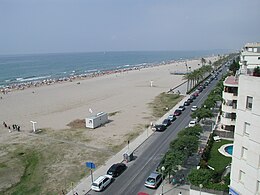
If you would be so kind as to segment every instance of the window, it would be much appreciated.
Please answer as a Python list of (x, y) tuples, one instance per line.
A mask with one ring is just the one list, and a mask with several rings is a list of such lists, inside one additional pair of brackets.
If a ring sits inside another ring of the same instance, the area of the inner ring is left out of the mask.
[(246, 108), (251, 110), (252, 109), (253, 97), (247, 96), (246, 104)]
[(244, 183), (245, 179), (245, 172), (244, 172), (241, 170), (240, 169), (239, 176), (239, 181), (242, 183)]
[(249, 131), (250, 123), (246, 122), (244, 124), (244, 135), (248, 135), (247, 136), (249, 135)]
[(247, 153), (248, 149), (244, 147), (242, 147), (242, 151), (241, 156), (244, 160), (245, 159), (247, 158)]

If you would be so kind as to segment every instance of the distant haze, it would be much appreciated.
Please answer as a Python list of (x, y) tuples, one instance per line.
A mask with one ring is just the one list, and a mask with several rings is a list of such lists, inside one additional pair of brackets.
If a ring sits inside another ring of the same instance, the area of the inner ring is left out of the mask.
[(199, 50), (222, 49), (239, 49), (247, 42), (253, 42), (260, 41), (260, 0), (217, 0), (213, 1), (209, 0), (0, 0), (0, 54), (35, 53), (83, 52), (100, 51), (128, 51), (151, 50)]

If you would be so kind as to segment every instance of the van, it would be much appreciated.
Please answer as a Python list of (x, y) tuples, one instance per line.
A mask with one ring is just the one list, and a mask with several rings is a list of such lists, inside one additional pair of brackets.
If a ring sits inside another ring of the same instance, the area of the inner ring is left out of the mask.
[(112, 176), (108, 175), (103, 175), (105, 176), (101, 176), (92, 183), (91, 188), (92, 190), (97, 191), (101, 191), (105, 189), (111, 182), (112, 180)]
[(145, 186), (151, 188), (157, 188), (162, 181), (163, 180), (162, 176), (163, 175), (157, 172), (152, 172), (145, 182)]

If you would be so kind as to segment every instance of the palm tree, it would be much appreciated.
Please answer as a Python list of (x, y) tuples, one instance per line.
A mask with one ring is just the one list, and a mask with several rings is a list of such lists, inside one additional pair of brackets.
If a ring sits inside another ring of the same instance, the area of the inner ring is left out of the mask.
[(201, 62), (202, 66), (206, 64), (206, 59), (205, 58), (201, 58)]

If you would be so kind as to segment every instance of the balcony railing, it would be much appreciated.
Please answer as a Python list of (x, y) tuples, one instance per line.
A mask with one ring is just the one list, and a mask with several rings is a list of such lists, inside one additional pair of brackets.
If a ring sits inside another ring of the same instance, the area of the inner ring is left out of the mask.
[(232, 106), (230, 106), (223, 104), (222, 105), (222, 110), (223, 112), (232, 113), (236, 113), (236, 106), (230, 105)]
[(237, 98), (237, 93), (231, 93), (225, 92), (223, 91), (222, 95), (223, 99), (228, 100), (237, 100), (238, 96)]
[(228, 118), (221, 116), (221, 123), (224, 125), (235, 125), (236, 121), (234, 118)]

